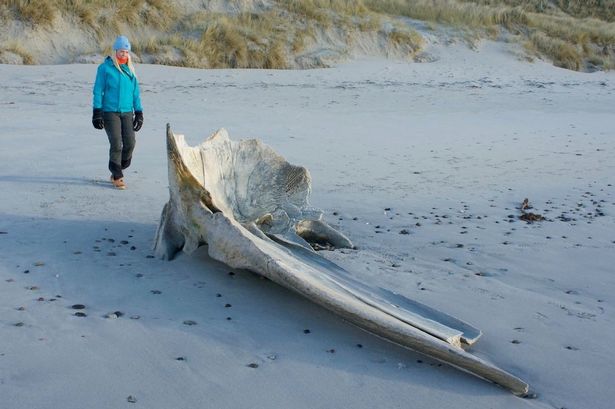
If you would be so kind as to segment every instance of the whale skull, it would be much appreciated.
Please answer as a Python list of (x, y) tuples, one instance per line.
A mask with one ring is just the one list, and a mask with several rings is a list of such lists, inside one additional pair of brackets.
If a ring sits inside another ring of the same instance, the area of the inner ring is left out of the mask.
[(482, 334), (479, 330), (458, 319), (385, 289), (369, 287), (358, 281), (347, 271), (316, 253), (311, 247), (352, 247), (352, 241), (323, 221), (323, 212), (308, 205), (311, 183), (309, 172), (305, 168), (293, 165), (258, 140), (231, 141), (225, 129), (218, 131), (197, 147), (187, 146), (183, 135), (175, 135), (167, 124), (167, 147), (170, 198), (163, 209), (155, 241), (155, 252), (160, 258), (172, 259), (180, 249), (189, 254), (206, 243), (211, 257), (232, 267), (246, 269), (258, 273), (330, 310), (352, 323), (383, 338), (432, 357), (505, 387), (517, 395), (526, 396), (529, 390), (528, 384), (504, 370), (465, 351), (461, 346), (474, 344)]

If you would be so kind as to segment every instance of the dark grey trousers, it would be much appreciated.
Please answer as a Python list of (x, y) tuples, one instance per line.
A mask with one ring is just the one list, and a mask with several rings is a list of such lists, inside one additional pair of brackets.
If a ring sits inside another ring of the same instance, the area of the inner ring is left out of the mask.
[(118, 179), (123, 177), (122, 170), (128, 168), (131, 162), (132, 156), (136, 141), (135, 137), (135, 133), (133, 129), (133, 116), (132, 112), (125, 113), (109, 112), (103, 112), (104, 127), (107, 134), (110, 145), (109, 156), (109, 169), (114, 179)]

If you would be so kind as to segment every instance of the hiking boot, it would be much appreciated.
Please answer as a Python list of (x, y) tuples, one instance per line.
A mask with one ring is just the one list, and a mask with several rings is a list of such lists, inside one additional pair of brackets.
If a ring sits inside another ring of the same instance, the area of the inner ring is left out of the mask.
[(124, 190), (126, 187), (125, 182), (124, 184), (123, 178), (115, 179), (111, 175), (110, 179), (114, 186), (115, 187), (118, 189)]

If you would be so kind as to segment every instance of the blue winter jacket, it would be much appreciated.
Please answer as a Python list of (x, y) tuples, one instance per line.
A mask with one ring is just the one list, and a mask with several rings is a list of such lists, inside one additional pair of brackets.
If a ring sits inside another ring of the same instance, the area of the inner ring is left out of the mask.
[(127, 65), (120, 65), (121, 73), (115, 66), (111, 57), (107, 57), (103, 63), (99, 65), (93, 91), (93, 109), (101, 109), (105, 112), (125, 112), (142, 111), (138, 80), (130, 71)]

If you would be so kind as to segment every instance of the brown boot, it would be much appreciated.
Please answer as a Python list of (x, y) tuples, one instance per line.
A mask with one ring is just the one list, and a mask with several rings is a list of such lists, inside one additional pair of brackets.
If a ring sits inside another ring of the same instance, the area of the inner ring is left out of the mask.
[(124, 184), (123, 178), (115, 179), (114, 179), (112, 175), (110, 179), (116, 189), (124, 190), (126, 187), (125, 182)]

